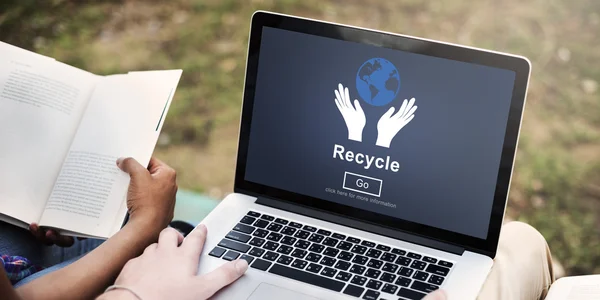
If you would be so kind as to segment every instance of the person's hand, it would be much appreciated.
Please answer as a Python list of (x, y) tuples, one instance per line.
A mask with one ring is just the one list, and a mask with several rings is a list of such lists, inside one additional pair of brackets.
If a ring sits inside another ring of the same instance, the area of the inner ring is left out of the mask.
[(383, 114), (377, 124), (378, 134), (376, 145), (383, 147), (389, 148), (392, 140), (400, 130), (410, 122), (414, 117), (414, 113), (418, 106), (414, 106), (415, 98), (413, 98), (409, 101), (405, 99), (401, 107), (396, 114), (393, 115), (395, 108), (391, 107), (387, 112)]
[(71, 247), (74, 243), (74, 238), (69, 236), (64, 236), (60, 234), (55, 230), (51, 229), (41, 228), (37, 223), (33, 223), (29, 225), (29, 230), (39, 242), (47, 246), (56, 245), (60, 247)]
[[(207, 233), (206, 227), (201, 224), (184, 239), (182, 235), (173, 228), (166, 228), (160, 233), (158, 242), (147, 247), (143, 254), (139, 257), (131, 260), (126, 264), (116, 280), (115, 285), (123, 286), (132, 290), (145, 300), (160, 299), (207, 299), (219, 290), (235, 281), (244, 274), (248, 267), (247, 261), (240, 259), (228, 262), (209, 273), (198, 276), (198, 264)], [(116, 289), (103, 294), (99, 299), (136, 299), (129, 291)]]
[(437, 290), (435, 291), (430, 293), (425, 297), (421, 300), (446, 300), (447, 298), (447, 296), (444, 290)]
[(342, 84), (340, 83), (337, 90), (334, 91), (336, 96), (335, 103), (338, 109), (342, 115), (346, 124), (348, 131), (348, 139), (360, 142), (362, 141), (362, 133), (364, 128), (366, 124), (366, 118), (358, 100), (354, 99), (354, 106), (352, 105), (352, 101), (350, 97), (348, 87), (344, 88)]
[(166, 227), (173, 218), (176, 193), (178, 188), (176, 182), (176, 172), (170, 167), (156, 158), (152, 158), (147, 169), (141, 165), (134, 158), (121, 158), (117, 160), (117, 166), (122, 170), (130, 175), (131, 179), (127, 195), (127, 205), (130, 215), (130, 222), (134, 222), (142, 221), (145, 226), (143, 230), (154, 230), (156, 235)]

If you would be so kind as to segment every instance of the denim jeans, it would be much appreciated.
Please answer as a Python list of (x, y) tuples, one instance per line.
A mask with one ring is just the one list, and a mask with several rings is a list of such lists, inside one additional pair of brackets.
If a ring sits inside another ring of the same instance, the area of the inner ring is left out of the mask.
[(75, 261), (82, 256), (91, 251), (101, 244), (104, 240), (92, 239), (88, 239), (80, 241), (76, 239), (73, 246), (66, 248), (55, 246), (46, 246), (37, 241), (33, 235), (27, 230), (0, 221), (0, 254), (12, 255), (16, 255), (24, 257), (28, 259), (34, 264), (44, 267), (45, 269), (23, 279), (15, 284), (15, 288), (44, 275), (50, 273), (66, 266)]

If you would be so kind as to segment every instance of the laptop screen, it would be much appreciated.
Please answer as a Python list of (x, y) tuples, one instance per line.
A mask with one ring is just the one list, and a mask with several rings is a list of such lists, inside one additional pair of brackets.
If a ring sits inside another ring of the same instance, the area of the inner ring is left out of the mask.
[(487, 236), (515, 76), (513, 71), (279, 29), (263, 27), (244, 180), (288, 191), (482, 239)]

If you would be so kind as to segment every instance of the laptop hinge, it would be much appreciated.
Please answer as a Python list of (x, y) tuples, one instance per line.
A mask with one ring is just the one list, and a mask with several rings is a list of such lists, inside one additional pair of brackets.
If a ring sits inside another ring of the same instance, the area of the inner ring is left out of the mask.
[(257, 196), (258, 199), (255, 203), (287, 211), (341, 225), (396, 239), (447, 252), (454, 254), (461, 255), (464, 253), (465, 249), (462, 247), (412, 234), (406, 232), (376, 224), (359, 220), (309, 207), (291, 203), (262, 196)]

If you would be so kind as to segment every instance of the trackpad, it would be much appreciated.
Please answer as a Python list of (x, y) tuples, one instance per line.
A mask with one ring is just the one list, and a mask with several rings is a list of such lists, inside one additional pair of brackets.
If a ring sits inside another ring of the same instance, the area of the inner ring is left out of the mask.
[(255, 300), (274, 299), (297, 300), (319, 300), (317, 298), (304, 294), (284, 288), (265, 283), (261, 283), (258, 287), (250, 296), (247, 300)]

